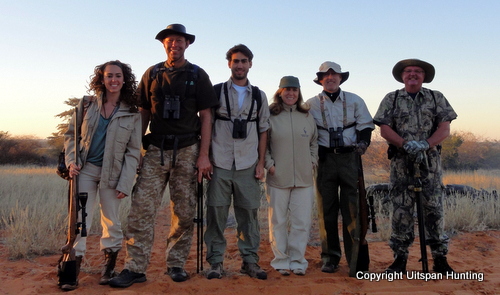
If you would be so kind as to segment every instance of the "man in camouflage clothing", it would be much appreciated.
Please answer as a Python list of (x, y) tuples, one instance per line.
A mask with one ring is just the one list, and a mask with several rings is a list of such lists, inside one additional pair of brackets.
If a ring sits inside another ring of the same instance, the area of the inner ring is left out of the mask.
[(441, 161), (439, 144), (450, 134), (450, 124), (452, 120), (456, 119), (457, 115), (442, 93), (422, 87), (422, 83), (429, 83), (434, 79), (435, 69), (431, 64), (417, 59), (408, 59), (398, 62), (393, 69), (393, 75), (397, 81), (405, 84), (404, 88), (387, 94), (382, 101), (374, 118), (374, 123), (380, 126), (381, 135), (390, 145), (391, 166), (389, 191), (393, 204), (392, 233), (389, 244), (395, 255), (395, 260), (386, 271), (391, 272), (406, 272), (406, 266), (408, 255), (408, 249), (414, 240), (414, 221), (415, 193), (409, 190), (409, 186), (413, 184), (414, 178), (414, 163), (417, 163), (421, 173), (422, 190), (421, 195), (424, 211), (426, 235), (426, 244), (430, 246), (434, 263), (433, 271), (444, 274), (454, 271), (447, 263), (446, 255), (448, 251), (448, 238), (444, 231), (443, 190)]
[(132, 200), (128, 223), (125, 265), (119, 276), (110, 280), (109, 284), (113, 287), (127, 287), (133, 284), (146, 281), (145, 273), (150, 259), (154, 236), (155, 219), (167, 184), (169, 185), (172, 218), (166, 253), (167, 271), (173, 281), (180, 282), (187, 280), (189, 275), (183, 269), (191, 247), (194, 228), (193, 220), (196, 214), (196, 189), (203, 176), (208, 177), (212, 168), (209, 158), (212, 121), (211, 108), (219, 104), (207, 73), (199, 67), (188, 62), (184, 56), (184, 52), (195, 39), (195, 35), (187, 34), (185, 27), (180, 24), (172, 24), (157, 34), (156, 39), (163, 43), (167, 56), (167, 60), (149, 68), (144, 74), (138, 88), (141, 104), (143, 134), (149, 125), (150, 133), (143, 138), (143, 146), (146, 151), (141, 169), (132, 196)]

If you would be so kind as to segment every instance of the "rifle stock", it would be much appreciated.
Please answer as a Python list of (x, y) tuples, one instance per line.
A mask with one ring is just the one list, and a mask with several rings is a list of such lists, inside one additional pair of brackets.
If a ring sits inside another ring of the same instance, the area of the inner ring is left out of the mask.
[[(68, 229), (67, 242), (61, 249), (63, 253), (69, 256), (70, 260), (75, 260), (74, 253), (73, 245), (79, 232), (77, 221), (78, 219), (78, 197), (79, 193), (78, 182), (78, 176), (76, 175), (70, 179), (70, 188), (68, 198)], [(75, 107), (74, 114), (74, 142), (75, 164), (78, 165), (79, 153), (79, 142), (78, 113), (78, 107)]]

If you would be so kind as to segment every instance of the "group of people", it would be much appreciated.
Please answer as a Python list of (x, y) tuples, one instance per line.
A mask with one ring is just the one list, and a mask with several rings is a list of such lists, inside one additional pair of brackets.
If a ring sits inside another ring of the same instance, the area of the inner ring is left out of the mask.
[[(413, 211), (416, 196), (407, 188), (413, 177), (408, 171), (409, 163), (418, 163), (422, 171), (423, 199), (426, 217), (427, 243), (431, 248), (436, 273), (452, 271), (446, 260), (448, 239), (443, 230), (444, 223), (439, 145), (450, 133), (450, 123), (457, 116), (442, 93), (422, 87), (422, 83), (431, 82), (435, 72), (433, 66), (415, 58), (398, 62), (393, 70), (394, 79), (405, 84), (404, 89), (388, 93), (373, 119), (362, 98), (339, 87), (350, 77), (337, 63), (329, 61), (322, 63), (313, 81), (323, 87), (322, 92), (305, 102), (301, 92), (299, 78), (292, 76), (282, 77), (270, 105), (264, 92), (249, 82), (248, 73), (252, 66), (253, 54), (247, 46), (240, 44), (230, 48), (225, 56), (232, 76), (225, 82), (213, 86), (205, 70), (185, 59), (185, 51), (196, 39), (182, 24), (172, 24), (155, 35), (166, 51), (167, 60), (147, 68), (138, 86), (130, 66), (119, 61), (111, 61), (96, 67), (89, 89), (95, 94), (80, 101), (81, 121), (73, 118), (65, 137), (66, 158), (71, 176), (79, 175), (80, 190), (88, 192), (88, 207), (92, 208), (99, 197), (103, 230), (99, 248), (105, 253), (105, 264), (100, 282), (115, 287), (127, 287), (145, 281), (154, 238), (154, 224), (167, 184), (170, 194), (171, 223), (166, 252), (167, 274), (177, 283), (190, 278), (184, 267), (192, 245), (198, 183), (207, 180), (205, 244), (207, 248), (206, 260), (211, 265), (206, 274), (207, 279), (221, 279), (224, 274), (225, 232), (231, 203), (237, 223), (237, 243), (242, 261), (241, 272), (262, 280), (267, 278), (267, 272), (259, 266), (260, 234), (258, 212), (261, 202), (261, 182), (265, 179), (269, 211), (269, 238), (275, 258), (269, 264), (282, 275), (305, 275), (308, 265), (305, 255), (312, 221), (314, 198), (317, 197), (320, 224), (322, 271), (328, 273), (338, 272), (342, 252), (338, 230), (338, 213), (342, 215), (342, 231), (345, 256), (350, 267), (355, 255), (354, 244), (359, 242), (359, 177), (360, 159), (369, 146), (375, 124), (380, 125), (381, 135), (392, 147), (391, 176), (391, 196), (394, 206), (390, 244), (396, 259), (386, 272), (406, 271), (408, 248), (413, 242)], [(120, 200), (128, 196), (132, 197), (127, 227), (125, 265), (117, 276), (114, 270), (123, 238), (118, 212)], [(78, 272), (86, 247), (86, 238), (78, 235), (75, 245)], [(81, 150), (78, 160), (72, 148), (78, 141)], [(81, 139), (74, 138), (74, 128), (81, 129)], [(146, 154), (141, 156), (141, 142)], [(77, 283), (65, 289), (76, 289)], [(87, 217), (92, 220), (92, 209)]]

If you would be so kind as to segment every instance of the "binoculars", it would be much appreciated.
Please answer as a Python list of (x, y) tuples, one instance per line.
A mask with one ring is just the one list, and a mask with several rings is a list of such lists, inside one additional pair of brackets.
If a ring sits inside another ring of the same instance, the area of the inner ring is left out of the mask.
[(336, 128), (338, 129), (330, 128), (329, 129), (330, 148), (335, 148), (344, 147), (343, 134), (343, 128), (341, 127)]
[(180, 99), (178, 95), (174, 96), (166, 95), (165, 97), (163, 114), (163, 118), (166, 119), (179, 119), (180, 117)]
[(233, 138), (236, 139), (243, 139), (247, 137), (247, 122), (249, 121), (245, 120), (235, 119), (233, 123)]

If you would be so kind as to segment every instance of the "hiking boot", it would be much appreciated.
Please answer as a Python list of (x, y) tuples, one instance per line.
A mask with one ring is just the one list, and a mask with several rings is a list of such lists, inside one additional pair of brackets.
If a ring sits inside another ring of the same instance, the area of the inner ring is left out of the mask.
[(338, 264), (334, 264), (330, 262), (326, 262), (322, 265), (321, 270), (322, 272), (329, 273), (334, 273), (338, 271), (339, 270), (339, 266)]
[(397, 257), (396, 255), (395, 261), (387, 268), (385, 272), (388, 273), (395, 273), (406, 272), (407, 257), (399, 255)]
[(173, 281), (178, 282), (182, 282), (186, 281), (189, 277), (188, 275), (183, 268), (177, 267), (171, 267), (173, 268), (168, 268), (167, 271), (168, 275), (172, 278)]
[(135, 283), (139, 283), (144, 282), (146, 281), (146, 277), (145, 274), (141, 273), (137, 273), (129, 270), (128, 269), (124, 269), (119, 275), (109, 280), (108, 283), (111, 287), (120, 287), (125, 288), (130, 286)]
[(107, 285), (110, 279), (114, 277), (115, 275), (114, 268), (115, 268), (118, 251), (114, 252), (108, 249), (107, 250), (103, 250), (105, 257), (105, 265), (101, 273), (101, 277), (99, 283), (101, 285)]
[(210, 270), (208, 271), (206, 276), (208, 280), (216, 278), (219, 279), (223, 278), (222, 277), (223, 271), (223, 263), (212, 263), (211, 266)]
[(262, 280), (266, 280), (267, 278), (267, 273), (263, 270), (260, 267), (257, 263), (251, 263), (243, 262), (241, 268), (240, 272), (246, 274), (248, 274), (250, 277), (255, 278)]
[(288, 276), (290, 275), (290, 271), (287, 269), (277, 269), (277, 270), (280, 274), (284, 276)]
[(441, 273), (441, 274), (445, 275), (448, 273), (453, 273), (454, 271), (448, 264), (446, 256), (440, 255), (441, 256), (437, 256), (432, 260), (434, 260), (433, 271), (437, 273)]
[(82, 261), (83, 260), (83, 256), (76, 256), (74, 261), (75, 269), (74, 278), (76, 278), (77, 279), (73, 282), (69, 282), (67, 281), (60, 284), (60, 289), (64, 291), (69, 291), (77, 289), (78, 285), (78, 278)]

